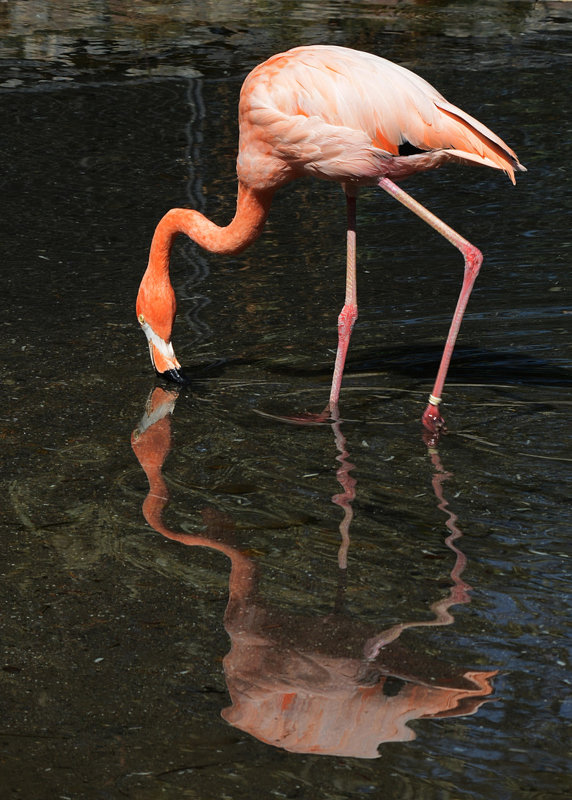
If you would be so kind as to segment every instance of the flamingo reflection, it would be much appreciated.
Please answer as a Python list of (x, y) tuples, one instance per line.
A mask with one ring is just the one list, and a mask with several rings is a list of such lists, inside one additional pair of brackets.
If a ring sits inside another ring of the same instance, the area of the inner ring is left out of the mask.
[(161, 469), (171, 447), (171, 418), (178, 392), (157, 387), (150, 395), (143, 418), (132, 436), (132, 447), (149, 481), (149, 491), (143, 504), (143, 515), (151, 527), (166, 537), (190, 546), (203, 546), (223, 552), (230, 560), (229, 597), (223, 622), (232, 644), (222, 663), (232, 704), (221, 713), (227, 722), (266, 743), (294, 752), (376, 758), (381, 742), (414, 740), (416, 734), (407, 724), (416, 719), (474, 714), (492, 692), (492, 679), (497, 672), (460, 669), (426, 655), (410, 650), (397, 641), (406, 628), (452, 623), (451, 605), (469, 602), (468, 586), (461, 578), (466, 560), (454, 542), (462, 535), (444, 497), (442, 485), (447, 478), (435, 450), (430, 452), (435, 469), (433, 487), (441, 509), (447, 514), (448, 544), (457, 557), (451, 575), (453, 584), (448, 597), (431, 605), (432, 620), (403, 623), (382, 631), (343, 613), (343, 597), (355, 485), (345, 439), (339, 419), (332, 422), (340, 466), (336, 473), (343, 490), (331, 499), (344, 510), (339, 554), (340, 588), (334, 610), (327, 615), (291, 613), (265, 600), (258, 591), (256, 563), (232, 543), (233, 523), (227, 516), (210, 508), (203, 509), (204, 536), (174, 532), (163, 523), (163, 513), (170, 497)]

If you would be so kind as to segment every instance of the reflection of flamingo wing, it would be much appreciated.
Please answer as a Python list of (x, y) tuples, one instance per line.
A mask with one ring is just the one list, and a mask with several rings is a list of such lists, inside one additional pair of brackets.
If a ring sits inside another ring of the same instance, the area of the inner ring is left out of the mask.
[(415, 734), (408, 724), (415, 719), (473, 713), (492, 691), (491, 679), (495, 673), (477, 673), (472, 689), (434, 687), (405, 682), (397, 694), (385, 693), (387, 678), (382, 678), (373, 686), (356, 686), (355, 671), (360, 662), (313, 656), (310, 660), (305, 654), (280, 651), (277, 665), (276, 655), (267, 644), (254, 647), (246, 646), (243, 652), (232, 651), (225, 659), (225, 671), (233, 705), (221, 712), (226, 721), (265, 742), (292, 752), (309, 753), (376, 759), (380, 743), (392, 741), (408, 741), (415, 738)]

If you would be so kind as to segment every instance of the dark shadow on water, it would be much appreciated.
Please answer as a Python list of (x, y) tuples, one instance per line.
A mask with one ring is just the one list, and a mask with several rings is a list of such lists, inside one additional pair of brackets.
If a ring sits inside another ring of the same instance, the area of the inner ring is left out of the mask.
[[(472, 383), (476, 381), (489, 384), (508, 383), (526, 386), (572, 386), (572, 376), (569, 370), (556, 366), (546, 359), (537, 359), (525, 353), (504, 352), (457, 346), (455, 351), (448, 378), (449, 382)], [(379, 349), (371, 353), (350, 353), (345, 370), (346, 376), (367, 372), (378, 372), (382, 374), (395, 371), (408, 377), (429, 382), (434, 379), (442, 352), (442, 346), (422, 346)], [(291, 367), (265, 363), (266, 370), (276, 373), (326, 377), (326, 368)]]

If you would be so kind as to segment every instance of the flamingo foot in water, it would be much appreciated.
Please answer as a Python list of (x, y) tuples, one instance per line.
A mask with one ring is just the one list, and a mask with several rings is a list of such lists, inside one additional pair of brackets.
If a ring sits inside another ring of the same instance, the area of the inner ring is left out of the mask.
[(422, 422), (425, 428), (432, 434), (439, 434), (446, 433), (447, 429), (443, 418), (440, 413), (438, 404), (435, 404), (429, 401), (422, 418)]

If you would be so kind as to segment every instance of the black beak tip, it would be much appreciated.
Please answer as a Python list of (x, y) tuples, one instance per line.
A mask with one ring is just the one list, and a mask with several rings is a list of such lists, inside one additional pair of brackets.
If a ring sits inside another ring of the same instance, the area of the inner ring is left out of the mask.
[(170, 369), (163, 372), (157, 372), (157, 375), (168, 382), (177, 384), (179, 386), (186, 386), (190, 384), (191, 380), (182, 370), (178, 369)]

